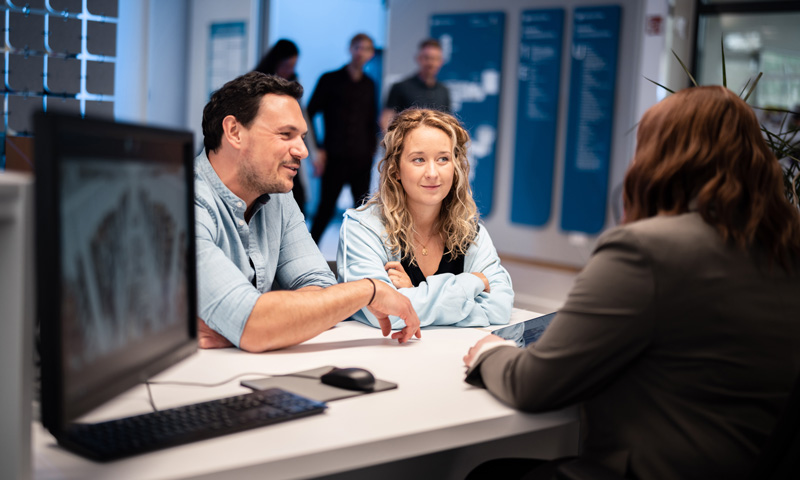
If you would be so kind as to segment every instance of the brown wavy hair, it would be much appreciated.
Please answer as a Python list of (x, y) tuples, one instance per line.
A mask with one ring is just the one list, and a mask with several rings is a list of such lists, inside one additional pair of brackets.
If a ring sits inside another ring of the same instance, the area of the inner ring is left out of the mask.
[(771, 260), (777, 262), (788, 271), (792, 271), (792, 261), (800, 258), (800, 215), (784, 196), (781, 166), (764, 141), (758, 121), (752, 109), (734, 93), (722, 86), (704, 86), (685, 89), (671, 95), (648, 110), (639, 123), (635, 156), (624, 180), (625, 224), (660, 214), (680, 214), (696, 209), (705, 221), (716, 228), (724, 239), (743, 249), (757, 244), (766, 250)]
[(414, 129), (424, 126), (440, 129), (451, 138), (453, 147), (454, 180), (450, 191), (443, 201), (439, 215), (434, 226), (444, 238), (444, 251), (449, 252), (452, 258), (464, 254), (474, 242), (478, 232), (478, 214), (469, 183), (469, 163), (467, 156), (468, 133), (454, 116), (437, 110), (410, 108), (397, 115), (390, 125), (382, 142), (385, 152), (379, 163), (379, 189), (364, 206), (377, 205), (384, 225), (388, 234), (387, 245), (394, 254), (410, 258), (411, 264), (416, 263), (412, 242), (415, 226), (407, 205), (406, 193), (399, 180), (399, 164), (407, 136)]

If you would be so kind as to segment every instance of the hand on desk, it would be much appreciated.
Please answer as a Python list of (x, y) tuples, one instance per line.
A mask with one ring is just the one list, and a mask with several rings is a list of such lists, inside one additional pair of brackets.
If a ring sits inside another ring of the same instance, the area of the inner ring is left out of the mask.
[(197, 320), (197, 330), (198, 344), (199, 348), (208, 349), (233, 347), (233, 344), (224, 337), (206, 325), (204, 321), (198, 317)]
[(471, 367), (474, 362), (481, 351), (481, 349), (484, 345), (489, 344), (496, 342), (504, 342), (505, 340), (499, 336), (493, 335), (488, 335), (477, 342), (474, 346), (470, 348), (467, 354), (462, 358), (466, 366)]
[(418, 317), (411, 304), (409, 299), (384, 282), (379, 280), (372, 280), (376, 286), (375, 295), (371, 304), (367, 306), (370, 312), (374, 314), (380, 323), (382, 334), (386, 337), (391, 331), (391, 322), (388, 315), (399, 316), (407, 325), (399, 331), (391, 335), (391, 339), (396, 339), (401, 343), (405, 343), (413, 337), (421, 338), (420, 322)]

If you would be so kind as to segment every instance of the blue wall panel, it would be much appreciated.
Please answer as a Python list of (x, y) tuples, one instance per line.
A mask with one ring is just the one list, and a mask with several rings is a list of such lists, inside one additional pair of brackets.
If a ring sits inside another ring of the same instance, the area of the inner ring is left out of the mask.
[(519, 50), (517, 115), (511, 203), (511, 222), (534, 226), (544, 226), (549, 220), (552, 207), (553, 176), (555, 156), (564, 16), (564, 9), (544, 9), (540, 10), (529, 10), (521, 12), (521, 34)]
[(599, 233), (605, 225), (609, 171), (619, 37), (620, 6), (578, 8), (574, 9), (569, 102), (561, 224), (561, 228), (566, 231), (577, 231), (592, 234)]
[(492, 209), (499, 102), (501, 79), (505, 14), (501, 12), (483, 12), (479, 13), (431, 15), (430, 34), (442, 43), (446, 62), (438, 78), (449, 86), (454, 114), (461, 120), (469, 131), (472, 141), (471, 156), (471, 181), (475, 200), (482, 216), (488, 216)]

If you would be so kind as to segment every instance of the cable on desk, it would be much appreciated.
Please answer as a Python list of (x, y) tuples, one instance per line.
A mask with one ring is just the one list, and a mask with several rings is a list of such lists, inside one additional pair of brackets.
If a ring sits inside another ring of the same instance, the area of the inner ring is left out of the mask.
[(159, 410), (156, 408), (153, 397), (150, 386), (150, 382), (146, 381), (144, 382), (145, 384), (147, 389), (149, 402), (154, 412)]
[(152, 381), (146, 380), (144, 383), (147, 389), (150, 404), (154, 412), (158, 410), (154, 402), (150, 386), (151, 385), (171, 385), (184, 386), (207, 387), (215, 387), (223, 385), (244, 376), (257, 376), (263, 378), (288, 377), (295, 377), (319, 380), (319, 377), (291, 373), (287, 374), (269, 374), (257, 372), (247, 372), (245, 373), (241, 373), (219, 382), (211, 383), (176, 381)]

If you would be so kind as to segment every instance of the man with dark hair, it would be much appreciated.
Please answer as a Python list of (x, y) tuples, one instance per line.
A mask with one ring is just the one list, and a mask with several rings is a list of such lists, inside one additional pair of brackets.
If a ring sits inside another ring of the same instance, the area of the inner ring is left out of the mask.
[(420, 334), (418, 318), (407, 298), (385, 283), (371, 279), (338, 284), (306, 228), (303, 217), (289, 192), (301, 161), (308, 153), (303, 140), (308, 130), (298, 100), (302, 94), (302, 86), (274, 76), (252, 71), (229, 82), (213, 94), (203, 113), (204, 150), (195, 161), (195, 196), (198, 285), (198, 335), (200, 348), (236, 346), (244, 350), (256, 352), (288, 347), (313, 337), (366, 306), (381, 319), (383, 335), (388, 335), (391, 329), (389, 314), (405, 319), (406, 327), (391, 336), (402, 343)]
[(444, 61), (442, 46), (438, 40), (430, 38), (422, 41), (419, 46), (415, 60), (418, 65), (419, 69), (416, 73), (391, 87), (380, 121), (381, 127), (384, 133), (397, 113), (412, 106), (439, 110), (450, 113), (451, 109), (450, 94), (446, 86), (436, 79)]
[(337, 200), (345, 183), (350, 185), (354, 203), (357, 207), (369, 193), (370, 179), (373, 157), (377, 144), (378, 123), (375, 84), (364, 72), (364, 67), (374, 56), (373, 40), (365, 34), (361, 33), (353, 37), (350, 43), (351, 61), (341, 69), (326, 73), (319, 80), (307, 107), (308, 115), (312, 122), (316, 113), (322, 113), (325, 132), (324, 144), (316, 137), (318, 149), (314, 165), (316, 174), (321, 177), (321, 189), (319, 206), (311, 228), (311, 235), (315, 242), (319, 242), (334, 212)]

